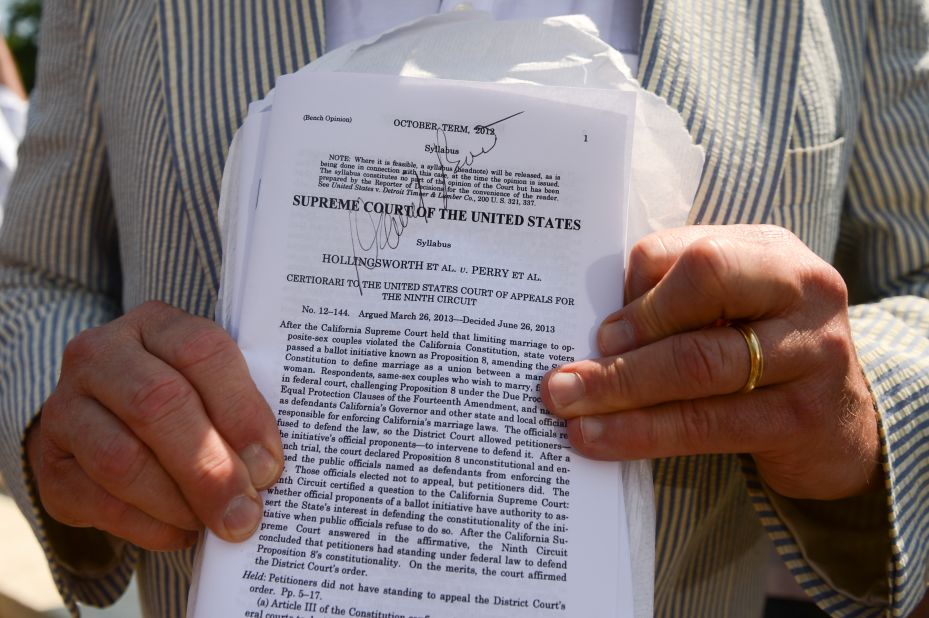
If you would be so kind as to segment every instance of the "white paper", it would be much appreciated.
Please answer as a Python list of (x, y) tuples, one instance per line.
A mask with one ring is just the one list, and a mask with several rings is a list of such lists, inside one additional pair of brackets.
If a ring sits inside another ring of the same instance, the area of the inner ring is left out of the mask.
[[(686, 224), (687, 215), (702, 172), (703, 152), (692, 143), (681, 118), (664, 100), (642, 89), (633, 79), (621, 55), (598, 39), (594, 26), (582, 15), (538, 20), (495, 22), (482, 12), (455, 12), (428, 18), (331, 52), (300, 71), (345, 71), (426, 76), (499, 82), (578, 86), (632, 92), (637, 98), (632, 164), (627, 250), (636, 239), (653, 230)], [(630, 548), (633, 564), (635, 617), (651, 616), (654, 563), (654, 506), (649, 462), (621, 463), (625, 497), (623, 520), (628, 518)], [(246, 223), (255, 205), (244, 190), (238, 193), (245, 201), (230, 205), (227, 180), (258, 183), (261, 168), (241, 166), (241, 159), (262, 158), (257, 154), (239, 156), (236, 151), (252, 148), (242, 136), (244, 127), (229, 150), (219, 217), (224, 224), (224, 250), (226, 257), (244, 252), (242, 237), (250, 232)], [(243, 275), (232, 266), (243, 260), (224, 260), (219, 302), (220, 310), (238, 299)], [(253, 115), (272, 110), (273, 93), (250, 107), (249, 124)], [(574, 90), (542, 88), (535, 94), (555, 100)], [(237, 319), (228, 311), (221, 311), (221, 322), (234, 333)], [(430, 59), (427, 67), (416, 60), (420, 58)], [(196, 570), (192, 590), (198, 589)], [(450, 45), (450, 41), (459, 41), (467, 45)], [(476, 55), (471, 49), (488, 51)]]
[[(280, 79), (267, 141), (238, 338), (256, 383), (278, 412), (289, 457), (284, 483), (269, 493), (265, 527), (251, 543), (230, 546), (208, 535), (193, 608), (196, 616), (248, 615), (243, 608), (273, 613), (275, 600), (292, 616), (334, 614), (334, 605), (357, 615), (535, 615), (545, 608), (550, 615), (633, 616), (631, 569), (619, 466), (573, 456), (559, 427), (538, 403), (537, 381), (546, 368), (592, 354), (594, 325), (621, 304), (621, 281), (634, 97), (613, 92), (612, 113), (451, 82), (309, 73)], [(324, 476), (334, 470), (388, 474), (359, 462), (391, 463), (390, 452), (414, 468), (389, 473), (386, 480)], [(323, 420), (304, 417), (321, 395), (351, 407), (326, 411)], [(405, 363), (401, 380), (380, 378), (388, 362)], [(301, 522), (274, 514), (298, 511), (319, 519)], [(386, 528), (400, 521), (423, 527), (398, 532)], [(340, 504), (356, 511), (336, 520), (332, 513)], [(350, 190), (333, 186), (336, 177), (349, 178)], [(448, 201), (432, 190), (444, 184), (450, 189)], [(345, 539), (369, 549), (342, 550)], [(400, 556), (402, 548), (436, 555)], [(494, 134), (475, 135), (478, 125), (492, 127)], [(400, 184), (386, 169), (405, 170)], [(532, 579), (532, 572), (567, 580)], [(442, 162), (445, 173), (423, 167)], [(323, 480), (312, 491), (300, 484)]]

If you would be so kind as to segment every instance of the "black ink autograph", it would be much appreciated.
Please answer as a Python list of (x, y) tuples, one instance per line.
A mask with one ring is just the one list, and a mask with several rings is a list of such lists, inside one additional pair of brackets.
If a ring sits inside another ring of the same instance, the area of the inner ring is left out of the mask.
[(445, 160), (448, 164), (453, 166), (452, 175), (466, 167), (470, 167), (476, 158), (493, 150), (497, 143), (497, 137), (496, 132), (491, 128), (494, 126), (524, 113), (524, 111), (520, 111), (485, 125), (479, 124), (473, 127), (476, 135), (487, 135), (493, 138), (492, 143), (481, 147), (479, 151), (468, 149), (467, 154), (463, 157), (458, 159), (454, 159), (448, 156), (451, 150), (457, 150), (454, 146), (449, 147), (447, 135), (445, 131), (441, 129), (436, 129), (437, 137), (436, 142), (438, 146), (441, 133), (441, 139), (444, 144), (444, 150), (440, 147), (439, 152), (445, 153)]
[[(352, 259), (355, 270), (359, 294), (363, 296), (363, 286), (360, 275), (359, 264), (366, 269), (373, 270), (377, 264), (377, 260), (381, 250), (398, 248), (401, 236), (409, 224), (410, 217), (405, 214), (377, 214), (353, 210), (350, 214), (350, 231), (352, 243)], [(373, 257), (359, 259), (358, 250), (365, 253), (374, 252)], [(420, 191), (420, 201), (422, 204), (422, 195)]]
[(453, 166), (452, 172), (453, 176), (463, 169), (471, 166), (478, 157), (491, 151), (497, 144), (497, 136), (492, 127), (524, 113), (524, 111), (520, 111), (485, 125), (478, 124), (473, 127), (476, 134), (481, 135), (489, 135), (493, 137), (493, 142), (476, 152), (469, 149), (467, 154), (461, 159), (454, 159), (449, 157), (449, 150), (458, 150), (449, 146), (446, 131), (437, 128), (436, 135), (436, 146), (439, 146), (440, 139), (444, 144), (444, 148), (436, 148), (436, 157), (441, 177), (442, 209), (447, 208), (449, 195), (448, 188), (448, 177), (446, 173), (446, 164)]
[(495, 125), (503, 122), (524, 113), (524, 111), (520, 111), (505, 117), (501, 119), (486, 125), (475, 125), (475, 131), (479, 132), (487, 129)]
[[(372, 271), (377, 267), (379, 254), (382, 250), (395, 249), (399, 246), (400, 239), (410, 222), (411, 217), (405, 214), (376, 214), (368, 212), (351, 211), (349, 220), (352, 245), (352, 257), (359, 294), (363, 296), (363, 287), (359, 266)], [(467, 148), (467, 154), (457, 159), (449, 157), (449, 153), (460, 150), (450, 145), (445, 129), (436, 129), (435, 151), (441, 186), (442, 210), (447, 208), (449, 196), (447, 168), (451, 166), (452, 177), (464, 168), (471, 167), (477, 158), (492, 151), (497, 143), (497, 136), (492, 127), (524, 113), (520, 111), (485, 125), (478, 124), (473, 127), (476, 134), (490, 136), (494, 140), (476, 151)], [(419, 173), (413, 168), (412, 173), (416, 187), (416, 198), (411, 205), (426, 208), (426, 198)], [(373, 256), (359, 258), (358, 252), (367, 253), (373, 252)], [(359, 205), (365, 200), (358, 200)]]

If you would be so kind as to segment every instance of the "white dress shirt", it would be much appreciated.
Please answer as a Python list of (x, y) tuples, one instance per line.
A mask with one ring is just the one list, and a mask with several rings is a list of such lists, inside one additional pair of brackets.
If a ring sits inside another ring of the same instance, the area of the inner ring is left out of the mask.
[(387, 2), (382, 0), (325, 0), (325, 29), (327, 50), (331, 50), (359, 39), (364, 39), (427, 15), (456, 10), (481, 10), (492, 14), (497, 20), (540, 18), (557, 15), (584, 14), (594, 22), (604, 41), (622, 53), (634, 75), (637, 70), (642, 0), (396, 0)]

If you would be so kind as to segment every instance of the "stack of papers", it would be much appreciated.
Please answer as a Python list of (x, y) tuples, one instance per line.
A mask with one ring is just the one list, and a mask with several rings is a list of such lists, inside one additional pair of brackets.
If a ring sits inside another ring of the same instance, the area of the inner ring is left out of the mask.
[[(223, 180), (221, 211), (225, 253), (218, 319), (239, 342), (256, 383), (277, 413), (288, 460), (282, 482), (267, 492), (265, 522), (250, 542), (231, 546), (208, 534), (200, 555), (190, 602), (190, 616), (317, 616), (537, 615), (642, 616), (651, 612), (654, 510), (647, 463), (614, 464), (584, 460), (570, 451), (562, 425), (541, 407), (537, 382), (548, 368), (597, 354), (593, 338), (598, 321), (622, 305), (623, 263), (631, 240), (658, 226), (682, 224), (703, 163), (675, 112), (637, 86), (617, 53), (600, 42), (582, 17), (532, 22), (494, 22), (479, 13), (432, 17), (334, 53), (279, 81), (274, 93), (253, 105), (232, 146)], [(637, 169), (666, 178), (660, 189), (636, 186)], [(443, 58), (458, 40), (471, 46), (457, 56)], [(561, 59), (540, 64), (521, 61), (519, 55)], [(411, 77), (362, 74), (395, 72)]]

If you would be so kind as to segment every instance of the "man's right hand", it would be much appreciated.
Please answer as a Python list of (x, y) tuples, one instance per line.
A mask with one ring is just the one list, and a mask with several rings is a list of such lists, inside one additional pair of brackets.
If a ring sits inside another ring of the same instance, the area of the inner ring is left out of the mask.
[(215, 323), (161, 303), (150, 302), (103, 326), (80, 333), (65, 348), (59, 381), (27, 438), (27, 454), (45, 510), (53, 519), (72, 527), (94, 527), (148, 549), (171, 550), (191, 545), (203, 524), (228, 541), (243, 541), (258, 527), (263, 508), (258, 492), (277, 481), (283, 469), (283, 451), (274, 415), (252, 381), (242, 355), (229, 335)]

